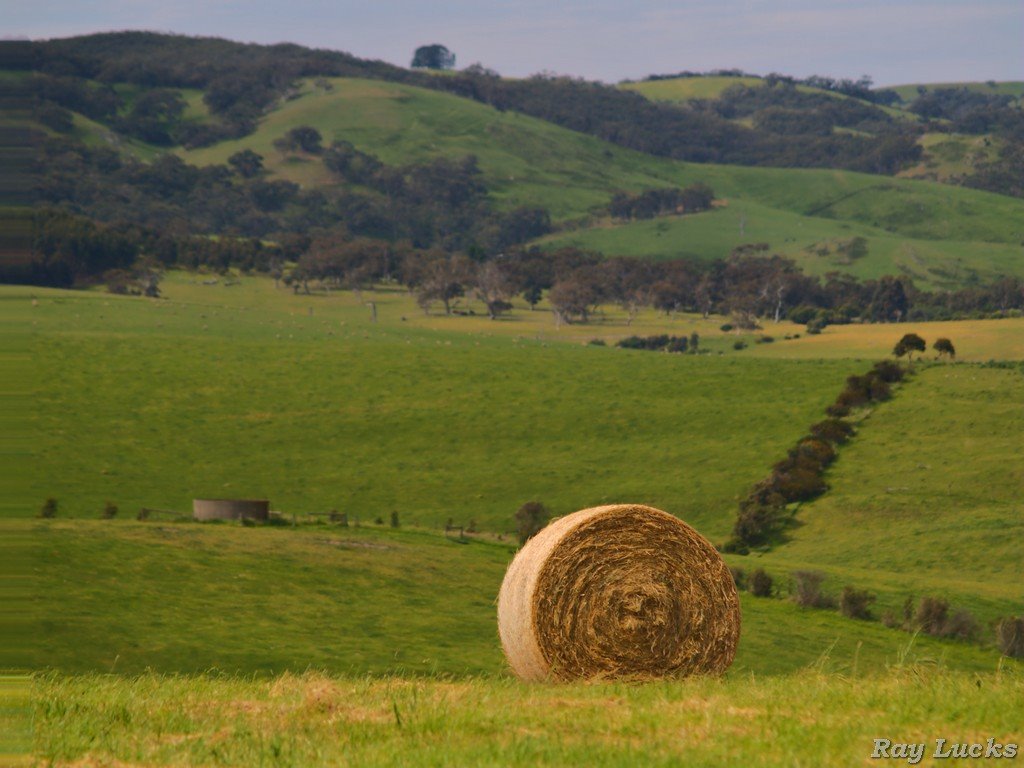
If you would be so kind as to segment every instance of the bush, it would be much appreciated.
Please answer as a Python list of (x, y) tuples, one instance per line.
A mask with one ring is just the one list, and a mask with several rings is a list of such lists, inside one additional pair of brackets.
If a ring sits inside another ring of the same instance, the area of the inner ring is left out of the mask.
[(823, 468), (831, 464), (836, 459), (836, 451), (829, 443), (817, 438), (812, 437), (802, 439), (791, 453), (804, 465), (809, 467), (815, 466)]
[(792, 464), (784, 469), (776, 470), (771, 477), (772, 485), (787, 503), (802, 501), (808, 501), (822, 494), (827, 490), (827, 486), (819, 472), (797, 464)]
[(1001, 653), (1006, 656), (1016, 658), (1024, 658), (1024, 616), (1002, 618), (996, 628), (996, 635), (997, 645)]
[(874, 374), (887, 383), (895, 383), (901, 381), (905, 376), (905, 371), (897, 362), (885, 360), (874, 363), (873, 370)]
[(107, 501), (104, 506), (102, 517), (104, 519), (112, 519), (116, 517), (119, 511), (117, 506), (111, 502)]
[(848, 439), (852, 436), (854, 431), (851, 425), (837, 418), (830, 418), (817, 423), (810, 427), (811, 434), (820, 440), (827, 441), (834, 444), (840, 445), (846, 443)]
[(773, 580), (771, 576), (761, 568), (757, 568), (751, 575), (749, 579), (749, 590), (751, 594), (757, 597), (771, 597), (773, 589)]
[(686, 353), (688, 346), (688, 339), (685, 337), (673, 337), (668, 344), (665, 350), (670, 353)]
[(972, 639), (977, 636), (979, 628), (976, 620), (970, 612), (961, 608), (951, 615), (943, 626), (941, 634), (942, 637), (953, 638), (966, 641)]
[(800, 607), (809, 608), (835, 608), (835, 601), (833, 597), (822, 592), (821, 585), (825, 577), (823, 573), (812, 571), (797, 571), (792, 574), (794, 582), (794, 590), (792, 598)]
[(399, 517), (399, 513), (396, 511), (392, 511), (390, 517), (390, 527), (395, 528), (400, 527)]
[(839, 418), (847, 416), (850, 412), (850, 407), (841, 402), (837, 401), (826, 408), (826, 414), (833, 418)]
[(730, 566), (729, 571), (737, 590), (742, 590), (746, 588), (747, 584), (746, 575), (743, 569), (735, 566)]
[(734, 327), (732, 324), (727, 323), (720, 326), (720, 330), (723, 332), (728, 332), (732, 331)]
[(732, 537), (719, 547), (721, 552), (743, 555), (747, 555), (750, 551), (749, 547), (737, 538)]
[[(780, 506), (760, 503), (756, 500), (747, 498), (742, 504), (733, 529), (733, 536), (737, 543), (748, 547), (764, 544), (779, 527), (783, 518), (783, 511)], [(735, 549), (726, 551), (739, 551)]]
[(757, 338), (755, 343), (762, 344), (773, 343), (775, 338), (769, 335), (765, 335)]
[(600, 346), (602, 347), (607, 346), (605, 340), (600, 338), (594, 338), (589, 341), (587, 345), (594, 346)]
[(58, 503), (56, 499), (52, 497), (48, 497), (40, 508), (39, 517), (44, 518), (55, 518), (57, 515), (58, 507)]
[(733, 349), (738, 351), (747, 348), (747, 343), (743, 340), (736, 340), (733, 345)]
[(924, 633), (935, 636), (941, 636), (948, 617), (949, 605), (947, 601), (938, 598), (922, 597), (914, 615), (914, 625)]
[(857, 590), (850, 586), (845, 586), (840, 598), (840, 611), (844, 617), (866, 620), (871, 620), (870, 606), (877, 598), (866, 590)]
[(540, 502), (532, 501), (524, 504), (517, 510), (515, 517), (517, 534), (521, 545), (525, 544), (528, 540), (538, 533), (546, 526), (549, 515), (546, 507)]

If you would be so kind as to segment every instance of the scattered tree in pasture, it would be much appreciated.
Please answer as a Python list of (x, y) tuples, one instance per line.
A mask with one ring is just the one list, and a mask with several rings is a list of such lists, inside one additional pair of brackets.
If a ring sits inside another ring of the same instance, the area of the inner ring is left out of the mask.
[(603, 297), (603, 291), (592, 274), (580, 269), (555, 283), (549, 291), (548, 299), (559, 322), (571, 323), (575, 320), (585, 324)]
[(897, 357), (907, 356), (908, 362), (912, 362), (912, 356), (915, 351), (922, 353), (926, 350), (926, 343), (924, 339), (915, 333), (906, 334), (898, 341), (893, 350), (893, 355)]
[(422, 267), (414, 290), (418, 304), (428, 315), (431, 304), (435, 301), (442, 301), (446, 315), (452, 314), (452, 302), (465, 294), (465, 287), (473, 278), (473, 266), (467, 257), (460, 254), (451, 255), (442, 253), (436, 253)]
[(525, 544), (528, 540), (541, 531), (546, 525), (549, 517), (548, 510), (541, 502), (532, 501), (524, 503), (517, 511), (515, 517), (517, 534), (521, 545)]
[(259, 175), (263, 169), (263, 157), (257, 153), (250, 149), (245, 149), (235, 153), (228, 158), (228, 162), (240, 176), (247, 179)]
[(39, 517), (44, 518), (53, 518), (57, 516), (58, 508), (58, 502), (56, 498), (52, 497), (48, 497), (44, 502), (40, 509)]
[(312, 154), (318, 154), (322, 152), (322, 136), (319, 131), (312, 127), (303, 125), (291, 129), (283, 136), (273, 142), (274, 147), (282, 152), (294, 151), (298, 150)]
[(514, 292), (512, 278), (506, 268), (498, 260), (492, 260), (483, 263), (476, 268), (475, 280), (475, 295), (486, 304), (490, 319), (494, 320), (503, 312), (513, 308), (508, 300)]
[(947, 356), (951, 359), (955, 359), (956, 351), (950, 339), (942, 337), (936, 340), (933, 345), (933, 349), (937, 352), (937, 356), (940, 358)]
[(102, 519), (114, 519), (117, 515), (119, 511), (117, 505), (110, 501), (106, 501), (102, 514)]

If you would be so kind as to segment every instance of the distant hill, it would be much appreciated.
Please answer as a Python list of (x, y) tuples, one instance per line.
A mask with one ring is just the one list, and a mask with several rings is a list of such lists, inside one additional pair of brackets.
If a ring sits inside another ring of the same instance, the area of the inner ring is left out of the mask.
[[(487, 256), (532, 242), (550, 248), (573, 246), (618, 255), (712, 262), (751, 242), (790, 258), (811, 275), (839, 271), (867, 279), (899, 274), (926, 288), (953, 288), (1024, 272), (1024, 203), (1008, 196), (835, 169), (768, 168), (684, 161), (668, 155), (697, 153), (707, 135), (716, 135), (703, 154), (746, 157), (755, 165), (778, 161), (800, 148), (851, 150), (850, 138), (908, 175), (958, 181), (983, 163), (997, 164), (1009, 143), (949, 132), (952, 122), (931, 118), (929, 133), (910, 112), (802, 83), (744, 77), (668, 78), (614, 88), (556, 78), (511, 81), (478, 69), (438, 77), (332, 52), (140, 33), (117, 33), (30, 45), (21, 67), (1, 76), (32, 99), (28, 110), (4, 112), (3, 121), (36, 130), (44, 148), (39, 201), (119, 227), (142, 226), (162, 237), (201, 236), (204, 243), (158, 247), (191, 264), (240, 257), (205, 253), (215, 247), (236, 251), (251, 247), (231, 237), (290, 243), (284, 252), (297, 259), (308, 233), (342, 224), (348, 236)], [(630, 222), (609, 218), (612, 195), (681, 187), (699, 182), (709, 185), (717, 199), (710, 211)], [(295, 129), (312, 129), (321, 144), (309, 150), (281, 144)], [(657, 92), (699, 102), (699, 109), (651, 102), (639, 94)], [(912, 166), (899, 159), (908, 141), (927, 151)], [(249, 174), (232, 163), (249, 152), (261, 167)], [(661, 124), (669, 128), (665, 143), (650, 145)], [(619, 110), (595, 119), (601, 105)], [(146, 234), (143, 251), (157, 249)], [(937, 108), (956, 106), (945, 96)]]

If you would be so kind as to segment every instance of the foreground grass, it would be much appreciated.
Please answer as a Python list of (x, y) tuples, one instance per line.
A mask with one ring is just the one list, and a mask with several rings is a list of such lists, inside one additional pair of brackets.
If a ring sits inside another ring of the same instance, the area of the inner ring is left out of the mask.
[(265, 680), (214, 676), (184, 677), (39, 676), (35, 679), (32, 694), (35, 734), (32, 751), (39, 763), (61, 766), (128, 765), (167, 766), (204, 765), (580, 765), (809, 766), (869, 764), (874, 738), (927, 743), (931, 753), (936, 737), (955, 742), (1021, 743), (1019, 703), (1024, 693), (1024, 680), (1011, 674), (976, 675), (910, 667), (896, 669), (873, 679), (855, 681), (808, 671), (782, 678), (703, 679), (645, 684), (525, 685), (510, 679), (425, 680), (344, 678), (314, 673)]

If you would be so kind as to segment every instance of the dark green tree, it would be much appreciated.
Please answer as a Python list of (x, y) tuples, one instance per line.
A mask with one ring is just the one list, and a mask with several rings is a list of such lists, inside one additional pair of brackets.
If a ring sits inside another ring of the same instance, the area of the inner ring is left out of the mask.
[(251, 178), (259, 174), (263, 169), (263, 157), (249, 148), (236, 153), (229, 157), (228, 162), (235, 170), (238, 174), (245, 178)]
[(298, 126), (291, 129), (282, 137), (273, 142), (275, 148), (283, 152), (294, 150), (300, 150), (312, 154), (318, 154), (323, 151), (322, 144), (322, 136), (319, 131), (310, 126)]
[(446, 46), (438, 44), (432, 44), (417, 48), (411, 63), (412, 68), (422, 68), (438, 70), (445, 70), (452, 69), (455, 65), (456, 57)]
[(951, 341), (947, 338), (938, 338), (933, 345), (933, 349), (937, 352), (939, 358), (940, 358), (947, 354), (951, 359), (955, 359), (955, 348)]
[(907, 356), (908, 362), (912, 362), (912, 356), (915, 351), (923, 353), (926, 349), (926, 341), (915, 333), (908, 333), (903, 336), (895, 346), (893, 350), (893, 354), (898, 357)]

